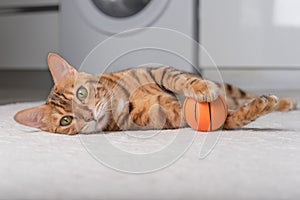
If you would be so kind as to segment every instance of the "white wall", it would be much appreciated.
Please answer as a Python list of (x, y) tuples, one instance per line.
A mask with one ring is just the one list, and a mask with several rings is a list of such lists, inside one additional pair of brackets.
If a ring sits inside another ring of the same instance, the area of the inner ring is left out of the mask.
[(58, 12), (53, 11), (49, 12), (24, 13), (12, 12), (8, 14), (4, 14), (5, 9), (8, 7), (37, 6), (58, 5), (58, 0), (0, 0), (0, 45), (0, 69), (47, 69), (46, 59), (48, 52), (54, 51), (58, 51)]
[[(223, 78), (228, 82), (234, 83), (246, 88), (254, 89), (275, 88), (285, 89), (300, 88), (299, 78), (300, 76), (300, 0), (201, 0), (201, 31), (200, 36), (202, 44), (210, 54), (215, 62), (222, 69)], [(208, 68), (213, 64), (203, 52), (200, 61), (201, 65)], [(208, 75), (210, 70), (206, 70)]]

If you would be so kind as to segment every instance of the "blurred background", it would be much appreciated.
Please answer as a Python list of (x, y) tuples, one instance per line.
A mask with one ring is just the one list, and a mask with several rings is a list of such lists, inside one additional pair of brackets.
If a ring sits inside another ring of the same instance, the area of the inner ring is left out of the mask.
[[(248, 90), (257, 91), (275, 92), (279, 91), (289, 93), (299, 92), (300, 88), (300, 24), (300, 1), (295, 0), (165, 0), (0, 0), (0, 104), (23, 101), (44, 100), (53, 84), (47, 68), (46, 56), (50, 52), (57, 52), (69, 61), (74, 67), (78, 68), (87, 54), (98, 44), (114, 34), (130, 29), (154, 26), (176, 30), (199, 42), (207, 51), (218, 67), (225, 82), (231, 83)], [(215, 71), (207, 53), (191, 44), (179, 44), (194, 66), (198, 66), (204, 76), (214, 79)], [(128, 36), (128, 38), (140, 38), (146, 33), (141, 31)], [(181, 63), (175, 64), (170, 61), (176, 67), (189, 71), (190, 67)], [(132, 58), (128, 58), (122, 65), (131, 67)], [(177, 42), (169, 39), (166, 43), (172, 45)], [(165, 42), (169, 38), (157, 38)], [(117, 50), (118, 45), (110, 47)], [(167, 58), (164, 64), (169, 64)]]

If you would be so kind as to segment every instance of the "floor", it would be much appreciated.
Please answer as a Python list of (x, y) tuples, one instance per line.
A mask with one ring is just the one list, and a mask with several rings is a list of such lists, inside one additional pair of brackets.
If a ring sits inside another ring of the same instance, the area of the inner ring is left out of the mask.
[[(4, 105), (0, 106), (0, 178), (0, 199), (300, 199), (300, 186), (300, 110), (293, 111), (288, 113), (274, 113), (258, 120), (240, 130), (209, 133), (196, 132), (189, 128), (176, 130), (118, 132), (107, 134), (67, 136), (47, 133), (14, 123), (13, 114), (22, 109), (42, 104), (42, 102), (30, 102)], [(10, 89), (2, 102), (24, 101), (22, 94), (34, 94), (36, 99), (42, 99), (45, 91), (38, 92), (32, 91), (14, 92)], [(281, 96), (294, 96), (300, 104), (300, 91), (268, 91), (268, 93), (275, 93)]]

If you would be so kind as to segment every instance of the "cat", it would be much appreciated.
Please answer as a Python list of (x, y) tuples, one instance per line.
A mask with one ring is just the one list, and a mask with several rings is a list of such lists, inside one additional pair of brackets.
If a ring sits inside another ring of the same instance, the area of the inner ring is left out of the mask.
[(153, 67), (139, 67), (125, 70), (114, 73), (95, 75), (79, 72), (69, 64), (63, 58), (51, 52), (48, 56), (48, 65), (54, 81), (54, 85), (44, 105), (24, 110), (17, 113), (13, 118), (19, 123), (45, 131), (56, 133), (73, 135), (79, 133), (90, 133), (125, 130), (164, 129), (174, 129), (188, 126), (187, 125), (181, 112), (182, 104), (177, 95), (183, 95), (187, 97), (191, 97), (201, 102), (209, 102), (215, 100), (224, 90), (226, 94), (226, 101), (230, 110), (224, 125), (223, 129), (236, 129), (248, 124), (261, 116), (274, 111), (288, 111), (296, 108), (296, 100), (289, 98), (278, 98), (272, 95), (258, 97), (231, 85), (227, 84), (220, 84), (207, 80), (202, 79), (199, 75), (181, 71), (169, 66)]

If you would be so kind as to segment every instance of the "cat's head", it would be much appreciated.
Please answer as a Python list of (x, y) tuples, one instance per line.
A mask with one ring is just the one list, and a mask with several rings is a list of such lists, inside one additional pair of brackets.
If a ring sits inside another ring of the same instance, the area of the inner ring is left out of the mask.
[(14, 118), (18, 122), (24, 125), (41, 129), (49, 132), (67, 134), (88, 133), (100, 131), (106, 127), (109, 119), (109, 96), (108, 91), (103, 84), (99, 83), (98, 76), (79, 72), (70, 65), (62, 58), (56, 54), (50, 53), (48, 56), (48, 65), (55, 84), (50, 93), (44, 105), (23, 110), (17, 113)]

